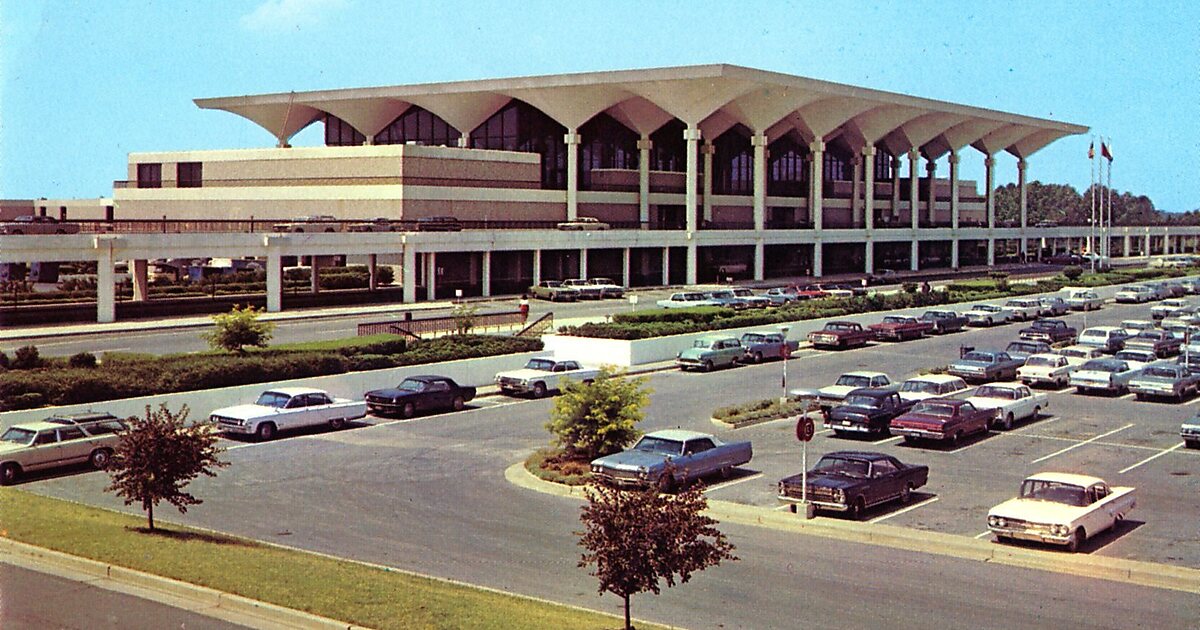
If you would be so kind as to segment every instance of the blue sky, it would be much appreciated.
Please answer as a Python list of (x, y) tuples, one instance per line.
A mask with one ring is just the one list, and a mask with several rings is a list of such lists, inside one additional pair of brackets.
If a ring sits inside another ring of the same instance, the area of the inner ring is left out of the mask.
[[(388, 2), (368, 0), (310, 0), (45, 2), (37, 0), (0, 0), (0, 198), (109, 196), (113, 179), (124, 179), (128, 152), (273, 146), (271, 135), (235, 115), (197, 109), (190, 99), (201, 97), (724, 62), (1078, 123), (1113, 139), (1115, 188), (1149, 195), (1160, 209), (1180, 211), (1200, 208), (1200, 179), (1186, 174), (1200, 155), (1200, 113), (1196, 99), (1200, 62), (1200, 2), (1069, 3), (835, 2), (457, 2)], [(1089, 181), (1088, 136), (1075, 136), (1055, 143), (1030, 158), (1030, 178), (1085, 188)], [(982, 179), (982, 156), (968, 149), (962, 161), (963, 178)], [(1016, 179), (1015, 158), (998, 158), (997, 184)], [(317, 125), (293, 139), (296, 145), (321, 143)]]

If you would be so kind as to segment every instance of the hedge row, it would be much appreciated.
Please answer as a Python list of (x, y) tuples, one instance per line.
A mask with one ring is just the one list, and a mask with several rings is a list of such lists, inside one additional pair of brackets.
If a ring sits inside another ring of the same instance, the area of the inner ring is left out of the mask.
[(4, 372), (0, 382), (0, 411), (31, 408), (49, 405), (65, 405), (303, 378), (460, 359), (535, 351), (543, 348), (540, 340), (509, 337), (469, 335), (443, 337), (406, 343), (400, 338), (346, 348), (325, 350), (264, 350), (243, 356), (211, 353), (154, 357), (143, 355), (107, 355), (100, 368), (69, 367), (58, 362), (52, 367)]
[(781, 405), (778, 399), (756, 401), (740, 405), (719, 408), (713, 412), (712, 417), (717, 420), (737, 428), (788, 417), (814, 410), (810, 402), (806, 401), (789, 400)]

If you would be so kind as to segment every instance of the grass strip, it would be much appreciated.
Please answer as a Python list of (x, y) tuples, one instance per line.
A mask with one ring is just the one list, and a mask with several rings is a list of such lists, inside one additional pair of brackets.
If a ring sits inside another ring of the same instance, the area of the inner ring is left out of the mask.
[(254, 541), (165, 523), (153, 533), (144, 530), (145, 519), (5, 488), (0, 490), (0, 535), (14, 540), (223, 591), (359, 625), (376, 628), (613, 628), (621, 624), (613, 617), (423, 577), (397, 570), (388, 570), (263, 544)]

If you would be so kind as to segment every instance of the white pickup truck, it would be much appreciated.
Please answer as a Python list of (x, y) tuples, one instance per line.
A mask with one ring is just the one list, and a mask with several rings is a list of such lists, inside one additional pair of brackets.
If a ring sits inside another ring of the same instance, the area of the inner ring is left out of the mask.
[(1049, 398), (1046, 393), (1033, 391), (1029, 386), (1019, 382), (997, 382), (981, 385), (967, 400), (978, 409), (992, 409), (996, 414), (992, 426), (1000, 425), (1007, 430), (1012, 429), (1014, 422), (1027, 419), (1036, 420), (1043, 410), (1049, 407)]
[(1037, 541), (1062, 545), (1073, 553), (1088, 538), (1113, 527), (1136, 507), (1135, 487), (1109, 487), (1102, 479), (1079, 474), (1044, 472), (1029, 477), (1022, 483), (1019, 496), (992, 508), (987, 519), (989, 530), (1000, 540), (1007, 538)]
[(530, 394), (536, 398), (541, 398), (553, 390), (559, 390), (570, 381), (589, 383), (599, 375), (599, 369), (586, 367), (573, 360), (561, 360), (550, 357), (535, 357), (530, 359), (522, 369), (502, 372), (495, 375), (495, 382), (502, 392), (507, 395)]
[(341, 429), (350, 421), (365, 417), (367, 413), (366, 402), (332, 397), (327, 392), (317, 389), (296, 387), (275, 389), (263, 392), (255, 403), (217, 409), (210, 414), (210, 419), (221, 432), (235, 434), (252, 435), (261, 441), (271, 440), (280, 431), (323, 425), (328, 425), (335, 429)]

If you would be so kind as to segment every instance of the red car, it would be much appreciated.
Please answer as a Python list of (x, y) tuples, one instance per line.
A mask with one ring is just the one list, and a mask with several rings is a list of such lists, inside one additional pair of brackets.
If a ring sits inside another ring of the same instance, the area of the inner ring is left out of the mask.
[(816, 299), (828, 297), (829, 293), (821, 288), (819, 285), (813, 285), (796, 286), (796, 291), (798, 299), (803, 300)]
[(933, 322), (908, 316), (888, 315), (879, 323), (868, 326), (874, 334), (876, 339), (883, 340), (903, 341), (909, 339), (917, 339), (923, 337), (933, 330)]
[(873, 330), (865, 329), (857, 322), (845, 321), (832, 321), (826, 323), (823, 329), (810, 332), (807, 336), (808, 341), (816, 348), (823, 348), (840, 349), (864, 345), (874, 338), (875, 334)]
[(966, 400), (945, 398), (936, 398), (919, 402), (908, 412), (892, 420), (890, 424), (890, 432), (894, 435), (903, 436), (906, 443), (924, 439), (929, 440), (944, 441), (957, 445), (963, 438), (974, 434), (987, 432), (995, 417), (996, 413), (994, 409), (979, 409)]

